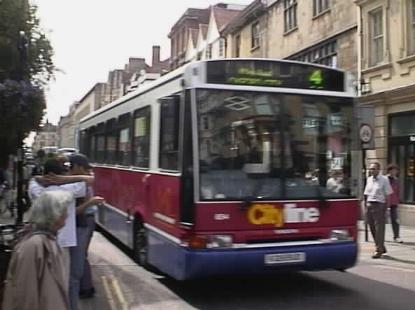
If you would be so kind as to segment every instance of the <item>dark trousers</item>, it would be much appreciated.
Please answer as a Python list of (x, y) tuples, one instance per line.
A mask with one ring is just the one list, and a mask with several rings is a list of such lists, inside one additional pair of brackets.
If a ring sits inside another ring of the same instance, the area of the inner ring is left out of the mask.
[(393, 233), (394, 239), (399, 238), (399, 226), (397, 205), (391, 205), (390, 208), (390, 216)]
[(367, 211), (366, 218), (372, 235), (375, 242), (376, 248), (376, 252), (381, 253), (385, 253), (386, 249), (384, 243), (385, 235), (386, 203), (371, 202), (367, 202)]

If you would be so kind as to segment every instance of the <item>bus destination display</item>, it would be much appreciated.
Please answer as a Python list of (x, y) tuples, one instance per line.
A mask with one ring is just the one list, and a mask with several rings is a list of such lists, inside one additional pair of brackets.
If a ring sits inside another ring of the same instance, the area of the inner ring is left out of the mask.
[(231, 61), (221, 60), (207, 62), (207, 83), (258, 86), (305, 89), (323, 90), (330, 91), (344, 91), (344, 73), (333, 69), (326, 68), (315, 66), (308, 64), (301, 64), (285, 62), (257, 60), (235, 60)]

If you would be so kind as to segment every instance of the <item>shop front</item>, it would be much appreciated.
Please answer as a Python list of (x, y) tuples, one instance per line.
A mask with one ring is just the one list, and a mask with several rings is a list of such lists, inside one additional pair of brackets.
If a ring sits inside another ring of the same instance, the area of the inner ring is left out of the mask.
[(374, 146), (363, 150), (366, 166), (371, 162), (377, 161), (381, 163), (383, 171), (386, 175), (386, 166), (391, 163), (398, 165), (400, 173), (399, 175), (400, 183), (400, 202), (399, 211), (401, 224), (404, 225), (415, 227), (415, 84), (401, 87), (390, 90), (367, 95), (359, 97), (358, 102), (358, 106), (362, 107), (367, 106), (373, 106), (374, 126)]
[(400, 218), (403, 225), (413, 225), (415, 222), (415, 111), (390, 114), (388, 118), (389, 127), (388, 134), (388, 162), (398, 165), (400, 173), (400, 187), (401, 215), (406, 214)]

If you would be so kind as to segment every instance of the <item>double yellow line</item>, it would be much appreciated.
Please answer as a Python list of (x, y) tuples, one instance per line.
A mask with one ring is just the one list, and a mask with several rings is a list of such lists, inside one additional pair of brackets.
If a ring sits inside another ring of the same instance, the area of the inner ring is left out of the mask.
[(125, 298), (118, 281), (115, 277), (111, 277), (101, 276), (101, 280), (102, 280), (106, 296), (111, 309), (112, 310), (127, 310), (129, 309), (128, 304)]

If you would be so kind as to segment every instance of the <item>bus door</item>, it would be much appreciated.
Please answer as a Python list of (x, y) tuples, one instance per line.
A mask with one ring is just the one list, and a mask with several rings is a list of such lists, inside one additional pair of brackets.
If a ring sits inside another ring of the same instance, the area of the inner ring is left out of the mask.
[(180, 186), (181, 182), (179, 145), (180, 111), (180, 96), (175, 95), (164, 97), (159, 99), (160, 109), (159, 143), (158, 164), (159, 173), (152, 175), (149, 179), (148, 189), (149, 191), (149, 205), (151, 214), (150, 216), (157, 227), (172, 233), (175, 226), (180, 220)]

